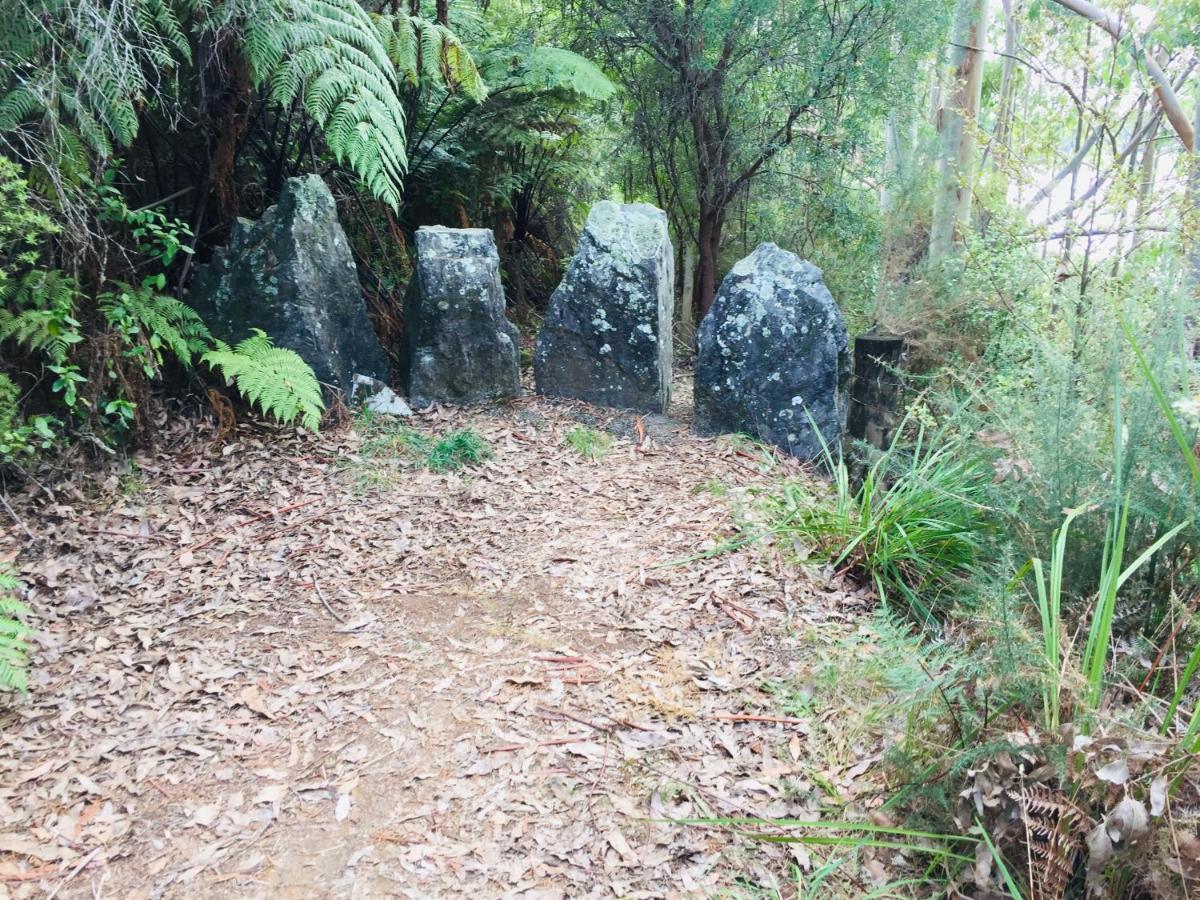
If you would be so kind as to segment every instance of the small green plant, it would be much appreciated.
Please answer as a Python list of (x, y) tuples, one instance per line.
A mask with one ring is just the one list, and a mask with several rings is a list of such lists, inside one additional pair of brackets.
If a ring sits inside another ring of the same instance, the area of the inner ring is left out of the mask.
[(29, 689), (26, 672), (29, 651), (28, 638), (32, 632), (22, 619), (31, 611), (17, 599), (16, 595), (23, 585), (7, 566), (0, 565), (0, 688), (25, 692)]
[(612, 441), (611, 435), (582, 425), (577, 425), (568, 432), (565, 437), (566, 443), (575, 451), (590, 461), (595, 462), (601, 459), (611, 447)]
[(49, 449), (55, 440), (54, 427), (58, 422), (47, 415), (37, 415), (21, 420), (18, 405), (20, 393), (14, 381), (7, 375), (0, 373), (0, 465), (11, 464), (35, 455), (39, 451)]
[(425, 462), (428, 468), (435, 472), (446, 471), (456, 471), (467, 465), (475, 465), (489, 458), (491, 453), (486, 441), (472, 429), (463, 429), (446, 434), (435, 442), (427, 454)]
[(987, 508), (984, 501), (987, 479), (981, 462), (960, 439), (950, 439), (938, 445), (920, 425), (913, 448), (902, 452), (897, 441), (870, 466), (859, 486), (853, 486), (845, 460), (825, 449), (826, 462), (834, 477), (831, 497), (813, 496), (810, 484), (786, 480), (767, 504), (768, 529), (782, 540), (806, 545), (811, 555), (848, 569), (874, 585), (885, 605), (898, 598), (924, 623), (932, 623), (939, 598), (954, 579), (971, 574), (977, 566)]
[(223, 342), (217, 341), (216, 348), (203, 354), (200, 359), (228, 380), (248, 402), (283, 424), (290, 424), (299, 419), (303, 427), (313, 431), (318, 430), (324, 406), (320, 385), (311, 367), (293, 350), (274, 346), (265, 332), (254, 328), (254, 333), (232, 348)]

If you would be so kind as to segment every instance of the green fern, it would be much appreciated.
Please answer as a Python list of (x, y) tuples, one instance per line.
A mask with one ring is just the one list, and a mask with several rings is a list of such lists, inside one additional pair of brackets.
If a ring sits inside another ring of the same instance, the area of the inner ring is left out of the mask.
[(30, 613), (29, 609), (17, 599), (16, 594), (23, 586), (7, 566), (0, 566), (0, 688), (25, 692), (29, 689), (26, 672), (29, 651), (28, 638), (33, 631), (21, 620)]
[(521, 82), (527, 89), (566, 93), (587, 99), (601, 101), (609, 99), (615, 92), (615, 86), (593, 62), (571, 51), (561, 48), (537, 45), (526, 50), (513, 61)]
[[(165, 108), (171, 101), (163, 95), (170, 74), (190, 59), (190, 46), (208, 35), (239, 42), (256, 87), (266, 87), (272, 100), (286, 107), (298, 98), (322, 130), (328, 147), (339, 162), (349, 167), (378, 199), (397, 207), (407, 166), (404, 113), (397, 62), (408, 38), (424, 73), (438, 73), (447, 85), (481, 99), (484, 85), (466, 47), (447, 29), (434, 23), (415, 23), (402, 15), (372, 18), (356, 0), (194, 0), (178, 5), (163, 0), (27, 0), (0, 33), (0, 144), (32, 164), (55, 189), (86, 176), (90, 157), (107, 161), (117, 147), (128, 146), (139, 134), (139, 109), (157, 100)], [(181, 19), (177, 7), (192, 13)]]
[(453, 92), (460, 92), (476, 102), (481, 102), (487, 97), (487, 88), (475, 60), (462, 42), (449, 28), (421, 17), (401, 14), (376, 14), (373, 18), (401, 82), (411, 87), (417, 87), (424, 81), (439, 84)]
[(79, 321), (74, 318), (74, 307), (78, 291), (77, 281), (58, 270), (34, 270), (19, 278), (0, 280), (0, 341), (11, 340), (32, 352), (44, 353), (53, 364), (60, 365), (65, 362), (71, 346), (83, 340)]
[(192, 308), (173, 297), (158, 294), (147, 287), (136, 287), (117, 281), (114, 290), (101, 294), (98, 299), (98, 306), (107, 323), (122, 334), (133, 347), (134, 356), (139, 348), (149, 350), (149, 358), (144, 359), (148, 377), (154, 377), (162, 361), (161, 350), (166, 347), (186, 368), (191, 366), (194, 354), (200, 352), (209, 346), (211, 335), (200, 317)]
[(318, 430), (324, 406), (320, 385), (310, 366), (295, 351), (274, 346), (265, 332), (254, 328), (254, 333), (233, 348), (217, 340), (216, 348), (203, 354), (201, 360), (223, 375), (247, 401), (283, 424), (290, 424), (298, 418), (303, 426), (313, 431)]

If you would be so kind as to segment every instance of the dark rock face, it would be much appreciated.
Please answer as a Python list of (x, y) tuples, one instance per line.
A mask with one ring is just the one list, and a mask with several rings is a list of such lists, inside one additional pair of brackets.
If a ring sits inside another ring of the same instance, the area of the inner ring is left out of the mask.
[(288, 180), (277, 204), (269, 208), (257, 222), (240, 218), (235, 222), (228, 245), (196, 272), (188, 301), (200, 313), (214, 334), (232, 344), (248, 336), (252, 327), (262, 328), (276, 344), (297, 351), (314, 370), (319, 380), (350, 394), (354, 373), (386, 380), (389, 365), (369, 320), (349, 244), (337, 218), (336, 203), (322, 179), (317, 174)]
[(579, 399), (598, 405), (648, 412), (664, 413), (668, 403), (672, 360), (671, 322), (673, 306), (674, 261), (665, 212), (645, 204), (623, 205), (604, 200), (593, 207), (576, 254), (562, 283), (552, 296), (535, 352), (534, 367), (537, 391), (547, 396)]
[(436, 402), (460, 404), (478, 403), (519, 396), (518, 331), (505, 317), (505, 303), (494, 236), (489, 229), (453, 229), (438, 226), (420, 228), (416, 234), (417, 261), (405, 302), (405, 327), (406, 343), (404, 379), (412, 406), (420, 408)]
[(839, 446), (846, 415), (849, 372), (848, 337), (844, 321), (816, 266), (767, 242), (731, 269), (698, 332), (698, 353), (695, 377), (695, 429), (702, 434), (744, 432), (773, 444), (802, 459), (816, 459), (822, 454), (821, 441), (810, 424), (810, 416), (832, 452)]

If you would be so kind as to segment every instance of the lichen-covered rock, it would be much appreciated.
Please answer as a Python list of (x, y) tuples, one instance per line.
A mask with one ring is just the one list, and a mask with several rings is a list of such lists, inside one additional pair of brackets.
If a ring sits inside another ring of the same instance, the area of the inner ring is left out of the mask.
[(360, 373), (385, 380), (389, 363), (369, 321), (349, 243), (338, 220), (335, 202), (324, 181), (317, 175), (288, 179), (277, 204), (269, 208), (258, 221), (236, 220), (227, 246), (215, 253), (211, 263), (196, 271), (188, 301), (200, 313), (214, 334), (232, 344), (248, 336), (254, 326), (267, 332), (275, 344), (295, 350), (312, 367), (319, 380), (350, 394), (353, 375)]
[(412, 404), (419, 408), (435, 403), (471, 404), (519, 396), (518, 331), (505, 317), (505, 302), (494, 235), (489, 229), (454, 229), (437, 226), (420, 228), (416, 236), (417, 260), (405, 301), (405, 325), (406, 345), (404, 379)]
[(815, 459), (822, 454), (821, 439), (812, 430), (810, 417), (833, 452), (839, 446), (846, 416), (849, 367), (848, 338), (843, 318), (817, 267), (767, 242), (730, 270), (699, 330), (695, 385), (694, 429), (703, 434), (743, 432), (773, 444), (802, 459)]
[(671, 319), (673, 306), (674, 260), (665, 213), (651, 205), (601, 202), (592, 208), (578, 249), (563, 280), (551, 298), (533, 361), (537, 391), (547, 396), (580, 399), (597, 405), (663, 413), (668, 405), (672, 357)]

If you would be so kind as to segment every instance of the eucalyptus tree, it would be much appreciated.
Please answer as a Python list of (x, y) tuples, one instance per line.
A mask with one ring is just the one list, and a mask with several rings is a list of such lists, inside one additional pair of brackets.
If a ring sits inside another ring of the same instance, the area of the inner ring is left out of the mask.
[(850, 159), (881, 133), (877, 125), (893, 105), (904, 101), (919, 71), (919, 59), (936, 47), (945, 26), (946, 3), (909, 0), (623, 0), (563, 0), (567, 8), (585, 28), (586, 39), (602, 49), (608, 65), (624, 85), (637, 122), (634, 135), (659, 180), (669, 184), (668, 198), (687, 209), (685, 238), (697, 247), (697, 268), (692, 298), (701, 315), (716, 294), (722, 239), (733, 203), (791, 147), (810, 159), (833, 155)]

